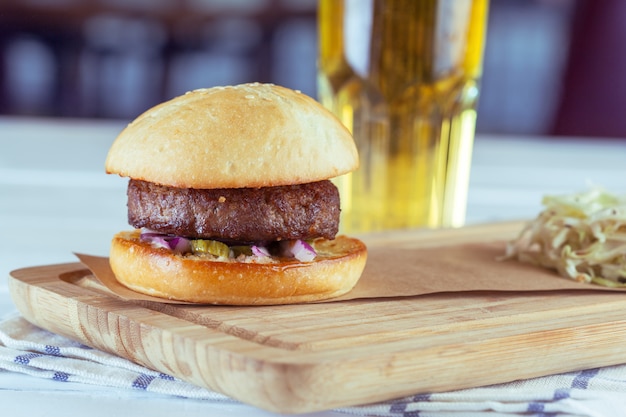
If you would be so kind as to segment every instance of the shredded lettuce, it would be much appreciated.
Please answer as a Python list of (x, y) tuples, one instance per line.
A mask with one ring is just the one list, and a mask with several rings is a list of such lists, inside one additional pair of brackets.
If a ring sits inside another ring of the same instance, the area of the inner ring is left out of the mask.
[(617, 196), (598, 188), (593, 188), (588, 191), (576, 194), (544, 197), (542, 203), (545, 208), (535, 219), (527, 224), (516, 239), (507, 244), (505, 258), (511, 258), (556, 270), (561, 275), (578, 281), (613, 287), (626, 287), (626, 196)]

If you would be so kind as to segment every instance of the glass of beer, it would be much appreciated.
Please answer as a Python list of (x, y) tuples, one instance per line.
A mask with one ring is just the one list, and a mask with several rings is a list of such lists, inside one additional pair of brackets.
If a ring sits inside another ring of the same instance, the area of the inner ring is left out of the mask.
[(359, 151), (361, 165), (357, 171), (334, 179), (341, 196), (342, 211), (340, 224), (343, 232), (362, 232), (421, 227), (455, 227), (464, 225), (467, 202), (467, 196), (488, 9), (488, 0), (319, 0), (318, 18), (319, 30), (318, 93), (320, 102), (335, 114), (353, 134)]

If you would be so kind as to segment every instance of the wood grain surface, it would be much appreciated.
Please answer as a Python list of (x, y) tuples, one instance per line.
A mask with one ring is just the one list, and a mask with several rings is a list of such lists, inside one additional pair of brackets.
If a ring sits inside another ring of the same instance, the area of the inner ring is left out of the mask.
[[(95, 281), (81, 263), (39, 266), (13, 271), (8, 282), (15, 305), (27, 319), (44, 328), (80, 341), (84, 344), (116, 354), (148, 367), (225, 394), (241, 401), (267, 410), (284, 413), (303, 413), (386, 400), (407, 395), (472, 387), (626, 362), (626, 315), (626, 294), (594, 291), (442, 293), (413, 297), (356, 300), (317, 304), (261, 307), (200, 306), (124, 301), (112, 295)], [(516, 222), (440, 231), (420, 231), (389, 233), (366, 237), (370, 247), (391, 244), (411, 248), (511, 238), (520, 227)]]

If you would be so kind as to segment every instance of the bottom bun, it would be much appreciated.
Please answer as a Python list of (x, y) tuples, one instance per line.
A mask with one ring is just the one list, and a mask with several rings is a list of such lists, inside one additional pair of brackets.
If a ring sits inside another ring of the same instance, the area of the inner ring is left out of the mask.
[(247, 257), (244, 261), (230, 260), (213, 260), (191, 255), (180, 255), (166, 249), (153, 247), (148, 243), (139, 240), (139, 232), (121, 232), (113, 238), (110, 255), (110, 265), (118, 281), (125, 286), (140, 293), (173, 300), (207, 304), (242, 305), (262, 305), (289, 304), (318, 301), (340, 296), (350, 291), (358, 281), (365, 266), (367, 255), (366, 247), (360, 240), (340, 235), (334, 240), (317, 239), (314, 244), (318, 256), (311, 262), (302, 262), (290, 259), (273, 258), (271, 262), (256, 262), (254, 257)]

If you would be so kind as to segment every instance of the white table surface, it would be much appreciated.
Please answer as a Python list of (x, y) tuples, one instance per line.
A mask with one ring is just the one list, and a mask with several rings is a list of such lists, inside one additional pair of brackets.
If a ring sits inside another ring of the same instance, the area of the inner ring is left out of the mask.
[[(107, 255), (111, 235), (128, 227), (126, 217), (126, 179), (104, 174), (104, 158), (114, 138), (124, 126), (124, 122), (106, 121), (55, 120), (0, 117), (0, 275), (7, 277), (10, 271), (18, 268), (77, 261), (72, 252), (77, 250), (96, 255)], [(541, 208), (540, 201), (543, 194), (581, 192), (590, 184), (600, 185), (615, 193), (626, 194), (626, 140), (504, 137), (495, 135), (478, 135), (475, 144), (467, 216), (467, 224), (533, 218)], [(40, 379), (0, 370), (0, 409), (12, 410), (11, 415), (45, 416), (56, 415), (113, 415), (117, 413), (151, 415), (217, 416), (226, 414), (236, 416), (270, 416), (275, 415), (249, 406), (236, 404), (217, 404), (159, 396), (142, 392), (126, 391)], [(5, 279), (0, 279), (0, 318), (14, 310)], [(334, 412), (323, 412), (311, 416), (331, 416), (346, 415)]]

